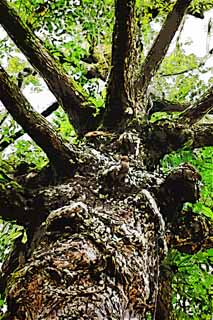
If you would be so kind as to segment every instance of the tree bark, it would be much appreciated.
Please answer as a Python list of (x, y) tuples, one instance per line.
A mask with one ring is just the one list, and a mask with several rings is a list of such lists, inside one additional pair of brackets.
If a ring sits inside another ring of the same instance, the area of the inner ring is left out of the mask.
[(137, 48), (137, 42), (136, 9), (136, 0), (117, 0), (115, 6), (115, 22), (113, 36), (112, 56), (111, 69), (107, 94), (106, 105), (106, 109), (104, 119), (104, 127), (111, 129), (122, 126), (121, 121), (125, 122), (128, 118), (128, 122), (134, 116), (136, 107), (135, 102), (136, 102), (135, 95), (135, 83), (141, 48)]
[(203, 118), (203, 116), (210, 112), (213, 108), (213, 87), (212, 87), (204, 94), (203, 94), (202, 98), (195, 104), (186, 109), (180, 116), (180, 120), (179, 121), (180, 123), (184, 123), (189, 125), (193, 125), (194, 124)]
[[(2, 286), (7, 284), (7, 302), (11, 309), (7, 319), (45, 319), (65, 317), (72, 319), (112, 319), (145, 319), (147, 314), (157, 315), (157, 301), (160, 264), (167, 251), (167, 246), (172, 246), (172, 238), (166, 230), (174, 218), (167, 215), (172, 211), (177, 219), (185, 201), (194, 201), (198, 200), (197, 183), (200, 177), (193, 167), (183, 166), (171, 173), (166, 178), (145, 171), (139, 155), (136, 159), (134, 153), (129, 155), (129, 169), (123, 175), (117, 162), (112, 163), (110, 155), (120, 138), (111, 137), (103, 151), (103, 143), (97, 147), (98, 138), (93, 136), (93, 143), (90, 138), (87, 155), (83, 149), (81, 155), (88, 159), (81, 162), (75, 175), (63, 184), (51, 187), (47, 186), (38, 187), (36, 180), (32, 183), (30, 192), (22, 191), (21, 198), (17, 195), (17, 207), (11, 207), (9, 196), (4, 202), (4, 210), (0, 207), (2, 213), (13, 212), (13, 216), (24, 217), (18, 222), (29, 226), (28, 243), (24, 248), (18, 243), (15, 251), (17, 256), (12, 255), (10, 263), (3, 266), (3, 275)], [(22, 179), (22, 187), (24, 191), (29, 182)], [(15, 187), (12, 192), (10, 187), (11, 194), (16, 194)], [(194, 246), (194, 238), (190, 245)], [(2, 195), (6, 194), (2, 189)]]

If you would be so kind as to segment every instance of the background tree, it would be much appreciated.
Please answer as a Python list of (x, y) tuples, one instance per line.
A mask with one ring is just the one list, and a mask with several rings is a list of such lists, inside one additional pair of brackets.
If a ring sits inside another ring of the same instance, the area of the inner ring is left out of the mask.
[[(7, 71), (0, 67), (0, 99), (7, 111), (1, 115), (1, 152), (26, 131), (36, 144), (25, 140), (18, 141), (16, 152), (2, 153), (0, 177), (0, 210), (3, 221), (16, 221), (16, 226), (2, 222), (2, 246), (13, 240), (13, 248), (2, 266), (1, 290), (3, 299), (5, 294), (8, 310), (3, 319), (165, 319), (195, 317), (202, 319), (210, 319), (212, 313), (208, 298), (210, 292), (211, 278), (209, 274), (212, 255), (211, 245), (212, 191), (211, 186), (212, 126), (209, 122), (203, 123), (199, 121), (212, 110), (213, 100), (211, 78), (207, 86), (197, 75), (197, 71), (208, 72), (205, 63), (211, 53), (210, 47), (204, 60), (198, 59), (193, 55), (185, 55), (178, 37), (175, 49), (170, 56), (166, 56), (170, 44), (186, 12), (203, 19), (203, 12), (212, 8), (212, 1), (145, 2), (142, 6), (139, 0), (117, 0), (113, 9), (113, 1), (89, 1), (25, 2), (15, 1), (9, 4), (4, 0), (0, 0), (0, 22), (13, 42), (6, 37), (1, 42), (3, 63), (5, 54), (8, 58)], [(32, 83), (38, 88), (42, 78), (57, 100), (40, 114), (32, 108), (22, 92), (27, 84)], [(150, 22), (154, 20), (163, 26), (154, 40)], [(10, 57), (15, 43), (28, 60), (30, 65), (18, 55)], [(201, 175), (206, 184), (202, 192), (200, 201), (199, 183)], [(55, 115), (50, 123), (44, 118), (54, 111)], [(208, 25), (207, 36), (211, 35), (211, 19)], [(190, 164), (186, 160), (198, 167), (200, 173)], [(195, 285), (199, 296), (192, 290)], [(4, 235), (10, 229), (10, 237)], [(17, 122), (10, 120), (8, 114)], [(178, 154), (170, 153), (179, 150)]]

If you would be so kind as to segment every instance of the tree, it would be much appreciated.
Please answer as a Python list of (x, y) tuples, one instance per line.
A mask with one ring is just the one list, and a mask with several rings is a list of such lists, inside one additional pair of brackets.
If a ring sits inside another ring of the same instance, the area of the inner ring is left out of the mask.
[[(195, 203), (199, 198), (199, 183), (201, 176), (192, 165), (184, 163), (165, 175), (157, 169), (165, 155), (184, 146), (191, 149), (212, 145), (212, 124), (203, 125), (198, 123), (213, 107), (213, 90), (211, 86), (196, 102), (185, 105), (176, 104), (181, 112), (176, 119), (151, 121), (150, 115), (155, 107), (165, 106), (165, 101), (157, 101), (149, 93), (150, 83), (160, 66), (187, 9), (193, 11), (190, 0), (178, 0), (175, 4), (169, 2), (168, 13), (160, 31), (144, 60), (142, 55), (141, 20), (145, 14), (136, 0), (116, 0), (115, 5), (115, 19), (112, 40), (111, 64), (104, 105), (100, 109), (94, 97), (88, 95), (74, 79), (66, 74), (61, 64), (67, 58), (61, 53), (57, 61), (46, 47), (54, 48), (48, 42), (44, 45), (31, 29), (40, 23), (32, 15), (21, 19), (13, 8), (14, 3), (8, 4), (6, 0), (0, 0), (0, 23), (17, 46), (23, 52), (34, 69), (39, 73), (58, 101), (50, 109), (62, 106), (78, 136), (78, 144), (67, 143), (46, 119), (32, 108), (20, 89), (24, 75), (20, 72), (17, 86), (4, 69), (0, 67), (0, 99), (14, 119), (45, 153), (50, 162), (38, 172), (20, 173), (20, 166), (15, 168), (12, 176), (2, 171), (0, 189), (0, 215), (7, 221), (14, 221), (25, 228), (28, 242), (23, 243), (23, 234), (15, 240), (14, 249), (4, 265), (1, 283), (2, 290), (6, 290), (8, 309), (5, 319), (145, 319), (149, 317), (156, 319), (172, 319), (172, 291), (171, 284), (173, 273), (163, 261), (171, 247), (190, 254), (211, 246), (211, 223), (205, 217), (195, 215), (192, 210), (182, 211), (184, 202)], [(85, 61), (98, 62), (95, 52), (96, 41), (93, 34), (89, 41), (89, 53), (81, 58)], [(51, 6), (51, 2), (38, 5), (36, 12), (43, 15)], [(106, 78), (99, 69), (92, 69), (88, 76), (96, 75)], [(154, 10), (150, 4), (145, 10)], [(156, 4), (155, 15), (160, 11)]]

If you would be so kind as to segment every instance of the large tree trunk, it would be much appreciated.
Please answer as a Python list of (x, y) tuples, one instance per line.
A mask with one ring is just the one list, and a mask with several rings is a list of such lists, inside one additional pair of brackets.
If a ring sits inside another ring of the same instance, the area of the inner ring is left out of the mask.
[(154, 313), (156, 307), (157, 291), (157, 282), (159, 270), (159, 263), (165, 251), (164, 244), (160, 242), (160, 223), (152, 207), (153, 198), (145, 192), (138, 190), (127, 181), (110, 186), (114, 189), (111, 193), (102, 193), (97, 191), (101, 186), (97, 181), (97, 176), (94, 172), (89, 175), (80, 175), (70, 180), (68, 184), (60, 186), (64, 191), (63, 197), (71, 198), (68, 204), (52, 212), (48, 217), (44, 225), (36, 231), (30, 247), (25, 254), (27, 261), (15, 271), (8, 281), (8, 294), (7, 298), (11, 313), (9, 319), (144, 319), (147, 312)]
[[(127, 156), (123, 156), (119, 162), (111, 166), (115, 145), (118, 152), (121, 141), (121, 135), (117, 139), (107, 136), (108, 144), (102, 143), (106, 137), (93, 137), (89, 136), (90, 146), (83, 147), (84, 157), (74, 176), (60, 185), (44, 186), (37, 189), (34, 186), (41, 182), (41, 177), (28, 175), (16, 178), (24, 187), (12, 208), (8, 208), (15, 191), (8, 187), (6, 204), (2, 208), (2, 215), (9, 218), (8, 211), (15, 213), (20, 222), (28, 228), (29, 239), (26, 246), (17, 241), (15, 251), (3, 268), (3, 279), (7, 284), (7, 300), (10, 314), (5, 319), (146, 319), (147, 314), (151, 314), (153, 319), (171, 319), (171, 301), (160, 288), (164, 288), (165, 282), (161, 283), (162, 276), (159, 275), (161, 262), (170, 246), (175, 246), (175, 233), (179, 240), (176, 245), (180, 249), (187, 251), (184, 245), (184, 228), (191, 232), (191, 241), (187, 232), (187, 246), (191, 242), (195, 252), (197, 248), (193, 242), (196, 233), (198, 234), (197, 243), (203, 238), (201, 225), (183, 222), (179, 232), (176, 225), (182, 205), (185, 201), (195, 201), (200, 196), (196, 185), (199, 177), (193, 167), (185, 165), (172, 172), (166, 179), (157, 175), (146, 172), (141, 165), (140, 157), (129, 152), (129, 163)], [(23, 209), (27, 207), (28, 217)], [(134, 142), (131, 147), (135, 147)]]

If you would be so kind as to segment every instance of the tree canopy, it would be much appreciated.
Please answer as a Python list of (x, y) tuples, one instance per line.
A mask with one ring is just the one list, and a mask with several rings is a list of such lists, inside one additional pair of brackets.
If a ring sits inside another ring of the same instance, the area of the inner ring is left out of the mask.
[[(0, 183), (1, 247), (2, 275), (0, 280), (2, 319), (39, 319), (35, 309), (45, 319), (59, 319), (60, 315), (72, 319), (164, 319), (212, 319), (211, 285), (213, 281), (211, 274), (213, 252), (212, 245), (213, 194), (212, 157), (213, 134), (212, 127), (213, 94), (212, 59), (212, 17), (206, 23), (206, 52), (201, 58), (187, 51), (188, 44), (181, 41), (185, 22), (190, 17), (199, 20), (213, 10), (213, 1), (205, 0), (150, 1), (130, 0), (101, 0), (19, 1), (0, 0), (0, 68)], [(43, 90), (46, 96), (50, 91), (55, 99), (45, 108), (41, 100), (31, 102), (25, 96), (31, 93), (39, 95)], [(65, 247), (69, 247), (71, 263), (59, 261), (59, 257), (67, 255)], [(41, 297), (28, 302), (30, 292)], [(38, 268), (41, 281), (35, 277)], [(94, 297), (90, 305), (86, 297)], [(45, 294), (46, 286), (51, 290)], [(104, 308), (100, 296), (105, 300)]]

